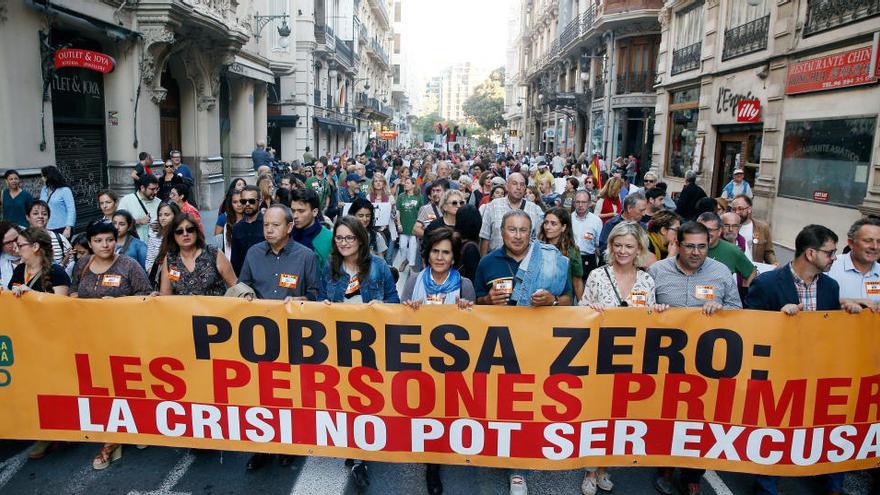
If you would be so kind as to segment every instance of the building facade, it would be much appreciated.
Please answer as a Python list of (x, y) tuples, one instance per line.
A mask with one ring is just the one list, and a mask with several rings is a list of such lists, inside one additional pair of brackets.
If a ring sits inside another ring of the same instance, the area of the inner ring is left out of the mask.
[(683, 187), (683, 174), (690, 169), (698, 174), (698, 182), (710, 196), (719, 197), (734, 168), (743, 168), (754, 191), (754, 215), (770, 220), (776, 244), (793, 249), (795, 235), (805, 223), (819, 223), (833, 228), (843, 240), (849, 225), (863, 214), (880, 214), (880, 88), (877, 83), (877, 35), (880, 30), (880, 12), (877, 2), (780, 1), (772, 0), (668, 0), (660, 16), (662, 40), (659, 52), (656, 121), (654, 127), (653, 166), (675, 191)]
[(461, 122), (466, 118), (462, 107), (466, 99), (473, 94), (476, 87), (487, 79), (491, 70), (476, 65), (468, 62), (451, 66), (442, 71), (440, 75), (438, 101), (438, 110), (441, 118), (449, 121)]
[(49, 2), (5, 0), (0, 18), (0, 60), (8, 69), (0, 82), (0, 169), (17, 168), (27, 178), (39, 177), (39, 167), (56, 164), (70, 181), (76, 196), (79, 228), (98, 216), (95, 194), (107, 186), (125, 194), (133, 188), (129, 175), (141, 151), (150, 152), (157, 161), (168, 157), (170, 150), (179, 150), (196, 177), (196, 198), (200, 205), (219, 205), (229, 177), (253, 175), (250, 156), (256, 142), (265, 139), (267, 84), (274, 79), (262, 42), (254, 36), (255, 14), (265, 6), (260, 1), (239, 3), (232, 0), (145, 0), (141, 2), (65, 0)]
[(525, 151), (540, 152), (561, 151), (575, 154), (598, 152), (607, 157), (634, 155), (639, 161), (640, 174), (647, 170), (650, 164), (656, 97), (654, 87), (656, 58), (660, 41), (660, 26), (657, 17), (663, 5), (662, 0), (521, 0), (518, 33), (515, 41), (517, 71), (508, 73), (511, 80), (505, 111), (512, 118), (520, 147)]

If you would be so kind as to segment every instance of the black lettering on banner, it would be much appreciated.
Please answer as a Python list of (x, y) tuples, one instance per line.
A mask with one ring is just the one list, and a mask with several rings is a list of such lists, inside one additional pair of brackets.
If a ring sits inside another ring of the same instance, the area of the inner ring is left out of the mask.
[[(298, 365), (303, 364), (323, 364), (329, 358), (329, 348), (322, 342), (327, 333), (326, 328), (322, 323), (312, 320), (288, 319), (288, 346), (289, 360), (290, 364)], [(311, 348), (311, 356), (305, 356), (305, 347)], [(311, 333), (306, 337), (303, 333), (307, 327)]]
[[(342, 367), (353, 367), (353, 354), (354, 350), (358, 350), (361, 355), (361, 366), (372, 368), (378, 370), (375, 353), (371, 346), (376, 340), (376, 331), (371, 325), (361, 322), (357, 322), (337, 321), (336, 325), (337, 343), (338, 347), (337, 352), (338, 365)], [(360, 335), (360, 339), (353, 341), (353, 332), (357, 331)]]
[(633, 345), (626, 345), (616, 344), (615, 341), (618, 337), (634, 337), (636, 334), (636, 329), (632, 327), (602, 327), (599, 333), (597, 366), (596, 374), (632, 373), (632, 365), (628, 364), (614, 364), (614, 359), (615, 355), (632, 355), (633, 351)]
[[(708, 378), (735, 378), (741, 370), (743, 357), (743, 340), (737, 332), (727, 329), (712, 329), (702, 334), (698, 341), (696, 351), (696, 367), (698, 372)], [(724, 364), (720, 370), (713, 367), (713, 359), (717, 340), (723, 340), (725, 344)]]
[[(659, 370), (659, 361), (662, 356), (668, 360), (668, 373), (685, 373), (685, 360), (682, 350), (686, 347), (688, 340), (687, 333), (679, 329), (671, 328), (646, 328), (645, 350), (643, 355), (642, 374), (657, 374)], [(664, 337), (668, 339), (668, 345), (662, 345)]]
[[(504, 373), (513, 374), (520, 374), (520, 368), (508, 327), (502, 327), (490, 326), (487, 330), (486, 336), (478, 358), (475, 370), (476, 373), (489, 373), (493, 366), (502, 366), (504, 369)], [(500, 346), (501, 356), (495, 356), (495, 349)]]
[[(192, 319), (193, 339), (196, 359), (210, 359), (210, 345), (227, 341), (231, 338), (232, 332), (232, 327), (229, 321), (221, 317), (192, 315)], [(208, 332), (210, 327), (216, 328), (216, 332), (212, 334)]]
[(421, 363), (403, 362), (402, 358), (402, 354), (418, 354), (421, 346), (417, 343), (407, 342), (402, 342), (401, 337), (404, 335), (419, 335), (421, 332), (421, 327), (417, 325), (403, 325), (387, 324), (385, 330), (385, 339), (386, 371), (422, 370)]
[[(239, 326), (239, 346), (242, 357), (250, 362), (274, 361), (278, 359), (280, 352), (280, 334), (278, 326), (276, 322), (269, 318), (261, 316), (251, 316), (243, 319)], [(262, 327), (265, 341), (265, 348), (263, 354), (257, 354), (255, 347), (255, 341), (254, 336), (256, 327)]]
[(456, 340), (465, 341), (470, 340), (468, 331), (463, 327), (456, 325), (440, 325), (433, 329), (430, 336), (430, 340), (433, 347), (453, 359), (448, 365), (444, 357), (430, 357), (429, 362), (432, 369), (438, 372), (444, 373), (449, 372), (462, 372), (466, 371), (470, 363), (470, 356), (466, 350), (447, 340), (446, 336), (451, 335)]
[(591, 328), (553, 327), (553, 337), (558, 338), (568, 338), (569, 340), (562, 349), (557, 357), (550, 366), (550, 374), (568, 374), (578, 376), (585, 376), (589, 374), (589, 365), (573, 366), (572, 363), (577, 355), (587, 342), (590, 336)]

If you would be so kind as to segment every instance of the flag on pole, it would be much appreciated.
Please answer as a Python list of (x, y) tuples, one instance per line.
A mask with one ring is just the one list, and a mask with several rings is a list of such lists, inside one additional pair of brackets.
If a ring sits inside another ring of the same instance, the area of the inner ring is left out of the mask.
[(599, 163), (598, 154), (594, 153), (589, 169), (592, 176), (597, 189), (601, 189), (603, 185), (602, 184), (601, 169), (600, 171)]

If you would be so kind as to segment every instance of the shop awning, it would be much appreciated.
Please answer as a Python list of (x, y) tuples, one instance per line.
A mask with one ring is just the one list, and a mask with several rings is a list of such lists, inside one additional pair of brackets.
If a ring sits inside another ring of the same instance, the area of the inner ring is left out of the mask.
[(267, 117), (269, 127), (296, 127), (297, 123), (298, 123), (299, 115), (271, 115)]
[(269, 69), (236, 54), (234, 62), (227, 67), (228, 72), (271, 84), (275, 84), (275, 76)]
[(315, 116), (317, 117), (313, 117), (314, 121), (318, 123), (320, 127), (331, 128), (341, 131), (353, 131), (357, 128), (353, 124), (346, 122), (334, 119)]

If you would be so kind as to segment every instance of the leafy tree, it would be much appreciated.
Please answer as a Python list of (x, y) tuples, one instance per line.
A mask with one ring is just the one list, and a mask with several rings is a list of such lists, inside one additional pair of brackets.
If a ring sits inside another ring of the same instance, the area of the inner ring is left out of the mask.
[(434, 123), (444, 120), (440, 117), (438, 112), (432, 112), (432, 113), (418, 117), (413, 125), (414, 128), (422, 138), (422, 140), (428, 142), (433, 141), (435, 133)]
[(503, 67), (493, 70), (488, 79), (475, 88), (474, 93), (464, 101), (462, 108), (465, 114), (471, 117), (484, 129), (493, 130), (502, 127), (505, 121), (503, 117), (504, 109), (504, 84), (505, 72)]

